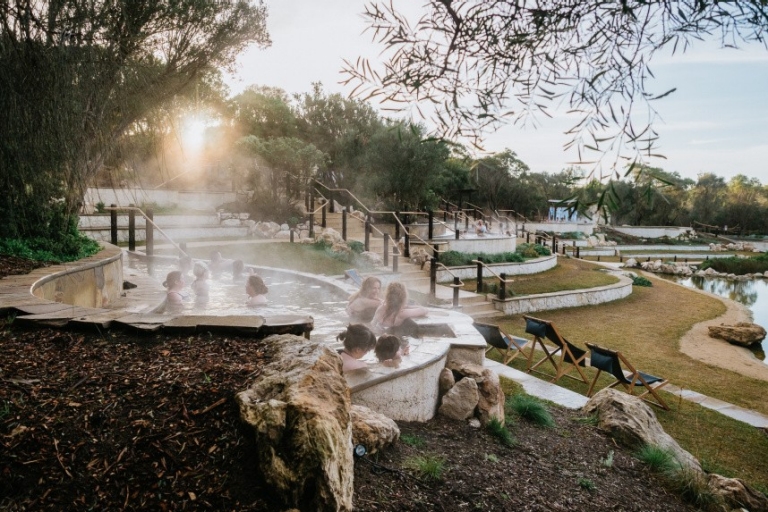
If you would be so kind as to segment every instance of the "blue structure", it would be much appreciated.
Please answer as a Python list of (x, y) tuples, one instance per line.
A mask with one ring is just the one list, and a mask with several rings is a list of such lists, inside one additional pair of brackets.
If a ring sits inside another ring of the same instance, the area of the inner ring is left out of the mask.
[(571, 209), (576, 201), (572, 199), (564, 201), (555, 199), (551, 199), (548, 201), (549, 205), (549, 213), (548, 220), (551, 222), (578, 222), (578, 213), (575, 209)]

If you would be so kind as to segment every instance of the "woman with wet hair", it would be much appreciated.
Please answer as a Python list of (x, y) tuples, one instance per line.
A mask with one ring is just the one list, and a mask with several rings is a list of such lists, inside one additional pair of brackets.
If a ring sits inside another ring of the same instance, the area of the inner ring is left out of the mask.
[(245, 290), (247, 295), (246, 304), (250, 306), (256, 306), (266, 304), (267, 302), (266, 294), (268, 293), (268, 288), (260, 276), (253, 274), (248, 276), (245, 286)]
[(346, 373), (350, 371), (367, 368), (367, 364), (360, 359), (375, 347), (377, 342), (376, 337), (372, 331), (366, 326), (361, 324), (350, 324), (345, 331), (337, 335), (337, 339), (343, 343), (344, 347), (340, 352), (343, 364), (342, 371)]
[(207, 267), (201, 262), (194, 263), (193, 274), (196, 279), (192, 282), (191, 287), (198, 299), (207, 299), (209, 294), (210, 286), (209, 280), (210, 276), (210, 273)]
[(379, 297), (381, 289), (381, 282), (379, 278), (372, 276), (368, 276), (362, 281), (360, 290), (353, 294), (349, 298), (349, 302), (346, 309), (347, 313), (350, 317), (351, 322), (356, 323), (367, 323), (371, 322), (378, 307), (383, 303)]
[(408, 292), (403, 284), (399, 282), (391, 282), (387, 287), (385, 294), (384, 302), (377, 310), (371, 323), (375, 330), (380, 332), (384, 332), (390, 329), (399, 327), (408, 319), (421, 317), (425, 317), (428, 312), (426, 308), (416, 305), (408, 305)]
[(185, 285), (184, 277), (180, 271), (172, 271), (167, 274), (166, 280), (163, 282), (163, 286), (167, 289), (167, 293), (165, 303), (165, 309), (176, 310), (182, 310), (185, 296), (181, 293)]

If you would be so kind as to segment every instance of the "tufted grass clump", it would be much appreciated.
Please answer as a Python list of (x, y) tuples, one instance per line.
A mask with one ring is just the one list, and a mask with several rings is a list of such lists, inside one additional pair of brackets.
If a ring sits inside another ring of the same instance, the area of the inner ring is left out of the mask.
[(440, 481), (447, 468), (445, 458), (440, 456), (427, 454), (411, 457), (405, 460), (403, 464), (405, 468), (413, 471), (420, 477), (427, 480)]
[(654, 472), (666, 474), (671, 474), (680, 469), (680, 465), (671, 452), (657, 446), (649, 445), (645, 445), (637, 451), (636, 456), (639, 460), (647, 465)]
[(420, 447), (424, 445), (424, 440), (420, 437), (415, 435), (405, 434), (400, 435), (400, 440), (405, 444), (412, 447)]
[(711, 492), (708, 486), (706, 475), (702, 472), (696, 471), (689, 469), (681, 469), (668, 474), (667, 473), (666, 480), (674, 492), (678, 493), (686, 501), (692, 504), (701, 510), (722, 510), (722, 499)]
[(536, 425), (544, 427), (554, 427), (556, 424), (551, 414), (546, 406), (541, 400), (526, 394), (519, 394), (511, 396), (507, 401), (506, 406), (520, 417)]
[(516, 445), (517, 441), (508, 429), (504, 426), (498, 418), (491, 418), (487, 424), (486, 428), (490, 434), (497, 438), (500, 442), (506, 446), (511, 447)]

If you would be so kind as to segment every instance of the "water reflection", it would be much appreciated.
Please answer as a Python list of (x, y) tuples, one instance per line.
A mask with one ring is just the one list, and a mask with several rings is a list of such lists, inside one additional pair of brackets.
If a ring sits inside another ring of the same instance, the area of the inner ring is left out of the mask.
[[(693, 276), (686, 278), (674, 276), (661, 276), (667, 279), (676, 282), (685, 286), (709, 292), (736, 301), (749, 307), (752, 312), (754, 323), (768, 329), (768, 280), (762, 279), (739, 281), (717, 278), (706, 278), (699, 276)], [(749, 348), (761, 360), (768, 364), (765, 353), (768, 349), (768, 338), (760, 344)]]

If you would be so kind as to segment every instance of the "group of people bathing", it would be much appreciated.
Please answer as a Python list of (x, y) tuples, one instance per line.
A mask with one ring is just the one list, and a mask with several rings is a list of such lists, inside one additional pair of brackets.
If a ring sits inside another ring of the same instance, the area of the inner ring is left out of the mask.
[(404, 334), (412, 334), (415, 323), (412, 319), (427, 316), (427, 308), (416, 305), (409, 304), (407, 290), (403, 284), (395, 281), (388, 284), (382, 300), (381, 296), (382, 282), (376, 276), (368, 276), (362, 281), (360, 290), (350, 296), (346, 311), (350, 318), (350, 324), (345, 331), (338, 335), (337, 339), (342, 342), (344, 347), (341, 351), (344, 372), (366, 368), (367, 364), (361, 359), (373, 349), (378, 360), (385, 366), (399, 366), (402, 356), (408, 355), (410, 347)]
[(268, 288), (261, 277), (253, 272), (252, 267), (246, 274), (244, 265), (242, 260), (225, 260), (219, 251), (214, 251), (208, 264), (199, 261), (195, 262), (188, 256), (181, 257), (179, 261), (179, 269), (169, 272), (163, 285), (167, 289), (165, 305), (165, 309), (172, 310), (180, 310), (189, 297), (186, 288), (187, 279), (193, 279), (189, 287), (195, 298), (196, 303), (207, 303), (210, 291), (210, 281), (212, 277), (219, 278), (223, 272), (230, 269), (233, 282), (245, 281), (246, 305), (251, 306), (259, 306), (267, 303)]

